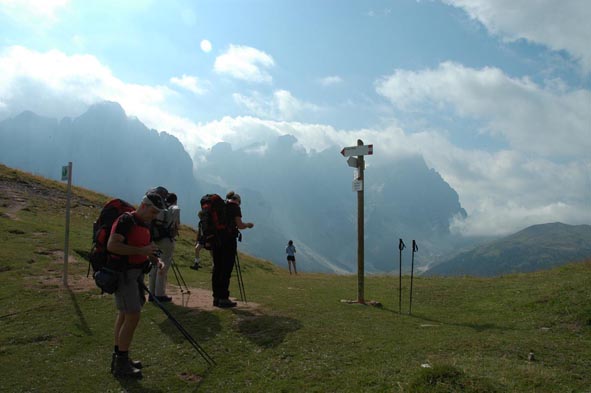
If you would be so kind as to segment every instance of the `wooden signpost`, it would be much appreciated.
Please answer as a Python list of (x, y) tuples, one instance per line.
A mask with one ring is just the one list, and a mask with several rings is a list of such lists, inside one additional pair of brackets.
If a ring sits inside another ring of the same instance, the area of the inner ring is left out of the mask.
[(364, 155), (373, 155), (373, 145), (364, 145), (362, 140), (358, 139), (357, 146), (346, 147), (341, 150), (341, 154), (345, 157), (350, 157), (347, 161), (348, 165), (357, 169), (357, 175), (353, 182), (352, 187), (353, 191), (357, 192), (358, 210), (357, 228), (358, 236), (357, 256), (358, 278), (357, 303), (365, 304), (364, 291), (364, 183), (364, 172), (365, 166), (364, 159)]

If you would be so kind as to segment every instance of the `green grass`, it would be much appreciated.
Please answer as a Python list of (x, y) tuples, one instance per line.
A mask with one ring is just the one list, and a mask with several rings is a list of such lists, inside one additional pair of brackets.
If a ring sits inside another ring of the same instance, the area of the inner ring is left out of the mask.
[[(5, 193), (0, 198), (0, 391), (5, 392), (323, 392), (580, 392), (591, 391), (591, 290), (588, 285), (591, 263), (572, 264), (546, 272), (512, 275), (493, 279), (461, 278), (414, 278), (413, 315), (408, 315), (409, 277), (403, 279), (403, 315), (398, 313), (398, 277), (369, 275), (365, 281), (365, 298), (383, 303), (383, 308), (340, 303), (356, 296), (356, 277), (319, 274), (290, 275), (286, 270), (243, 254), (240, 259), (248, 300), (259, 307), (208, 311), (168, 305), (169, 310), (215, 360), (218, 366), (209, 367), (159, 309), (149, 304), (145, 307), (132, 347), (132, 355), (145, 363), (144, 378), (139, 381), (118, 381), (109, 372), (115, 311), (112, 296), (101, 295), (96, 287), (83, 291), (61, 287), (65, 186), (0, 166), (0, 183), (36, 185), (38, 191), (25, 193), (24, 207), (9, 217), (13, 197)], [(88, 249), (92, 223), (107, 197), (76, 187), (72, 213), (70, 247), (78, 262), (69, 264), (71, 288), (86, 275), (87, 263), (82, 257)], [(192, 260), (193, 230), (183, 227), (175, 258), (189, 286), (209, 289), (211, 262), (205, 252), (205, 268), (196, 272), (187, 268)], [(231, 290), (234, 295), (240, 293), (233, 278)], [(528, 361), (529, 352), (534, 351), (535, 361)]]

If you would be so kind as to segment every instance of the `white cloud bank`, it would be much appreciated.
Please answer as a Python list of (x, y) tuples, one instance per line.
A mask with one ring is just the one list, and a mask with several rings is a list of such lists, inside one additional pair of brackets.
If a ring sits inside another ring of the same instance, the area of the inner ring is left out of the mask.
[(239, 105), (247, 109), (252, 113), (265, 119), (286, 120), (295, 120), (301, 115), (306, 113), (319, 111), (321, 108), (313, 104), (302, 101), (293, 96), (289, 91), (283, 90), (276, 90), (271, 97), (268, 97), (256, 92), (249, 95), (245, 95), (238, 93), (233, 94), (234, 101)]
[(4, 13), (20, 23), (29, 24), (31, 25), (41, 23), (55, 23), (58, 19), (57, 13), (69, 4), (71, 0), (0, 0), (0, 12)]
[(191, 92), (197, 95), (202, 95), (207, 93), (207, 89), (204, 87), (204, 83), (200, 82), (199, 78), (183, 74), (181, 77), (174, 77), (170, 78), (170, 82), (174, 85), (178, 86)]
[[(427, 103), (437, 106), (451, 107), (457, 115), (484, 119), (490, 132), (507, 138), (511, 143), (511, 150), (492, 152), (459, 148), (451, 143), (445, 134), (430, 130), (409, 134), (395, 126), (345, 131), (326, 125), (276, 119), (267, 120), (251, 117), (227, 117), (204, 124), (198, 124), (167, 109), (167, 102), (178, 93), (165, 86), (150, 86), (125, 83), (113, 75), (111, 70), (91, 55), (66, 55), (58, 51), (37, 52), (21, 47), (12, 47), (0, 53), (0, 119), (27, 109), (49, 117), (78, 116), (90, 104), (103, 100), (118, 101), (129, 115), (136, 116), (149, 127), (169, 132), (179, 138), (190, 153), (224, 140), (239, 148), (266, 141), (278, 135), (294, 134), (302, 148), (320, 150), (334, 147), (337, 158), (341, 147), (351, 145), (359, 138), (374, 145), (374, 156), (367, 160), (369, 172), (372, 165), (387, 165), (405, 155), (420, 154), (459, 192), (461, 202), (468, 212), (468, 220), (454, 222), (454, 229), (465, 234), (506, 234), (540, 222), (561, 221), (573, 224), (591, 222), (591, 161), (589, 157), (589, 106), (584, 106), (590, 91), (557, 89), (537, 85), (526, 79), (512, 79), (496, 69), (488, 68), (477, 70), (450, 63), (444, 63), (436, 69), (417, 72), (398, 70), (376, 82), (376, 89), (394, 105), (401, 109), (417, 111)], [(295, 116), (302, 103), (286, 91), (277, 90), (270, 102), (274, 104), (260, 110), (275, 110), (286, 119), (290, 113)], [(554, 156), (563, 156), (560, 160), (552, 161)]]
[(517, 79), (509, 77), (497, 68), (470, 69), (456, 63), (444, 62), (437, 69), (417, 71), (396, 70), (393, 74), (381, 79), (376, 86), (378, 93), (384, 96), (396, 107), (402, 110), (420, 110), (420, 108), (450, 108), (461, 118), (476, 118), (486, 122), (488, 131), (494, 135), (502, 135), (516, 150), (550, 156), (587, 156), (591, 150), (591, 91), (581, 89), (569, 91), (558, 90), (551, 87), (539, 86), (526, 78)]
[(215, 59), (214, 70), (218, 74), (230, 76), (234, 78), (250, 82), (259, 83), (268, 83), (272, 82), (272, 77), (267, 70), (275, 65), (273, 58), (264, 52), (255, 48), (244, 46), (230, 45), (229, 49), (224, 53)]
[(502, 36), (509, 40), (525, 39), (531, 42), (544, 45), (553, 50), (565, 50), (581, 63), (582, 68), (587, 72), (591, 72), (591, 5), (588, 0), (569, 0), (565, 1), (547, 0), (524, 1), (506, 0), (442, 0), (444, 3), (464, 9), (472, 18), (478, 20), (491, 32)]

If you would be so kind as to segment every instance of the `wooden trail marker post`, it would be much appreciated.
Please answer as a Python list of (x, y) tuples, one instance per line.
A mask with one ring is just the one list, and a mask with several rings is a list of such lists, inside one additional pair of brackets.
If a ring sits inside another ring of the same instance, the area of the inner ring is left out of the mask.
[(352, 187), (357, 193), (358, 208), (357, 231), (358, 235), (357, 258), (358, 275), (357, 298), (357, 303), (365, 304), (364, 293), (364, 172), (365, 166), (364, 159), (364, 155), (373, 155), (373, 145), (364, 145), (362, 140), (358, 139), (357, 146), (346, 147), (341, 150), (341, 154), (345, 157), (349, 157), (347, 161), (348, 165), (357, 169), (357, 174), (353, 181)]
[(63, 276), (63, 283), (64, 287), (68, 287), (68, 266), (69, 244), (69, 237), (70, 215), (71, 188), (72, 178), (72, 162), (69, 162), (67, 166), (62, 166), (62, 180), (68, 180), (67, 189), (66, 216), (65, 231), (64, 259)]

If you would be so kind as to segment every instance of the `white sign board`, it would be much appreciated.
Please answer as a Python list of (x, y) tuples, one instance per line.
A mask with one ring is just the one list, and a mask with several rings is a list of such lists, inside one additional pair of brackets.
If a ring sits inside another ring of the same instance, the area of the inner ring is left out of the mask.
[(358, 146), (346, 147), (341, 150), (341, 154), (346, 157), (352, 156), (371, 155), (373, 154), (373, 145), (360, 145), (362, 146)]
[(352, 185), (352, 190), (358, 192), (363, 191), (363, 181), (361, 180), (355, 179), (357, 180), (353, 180)]

